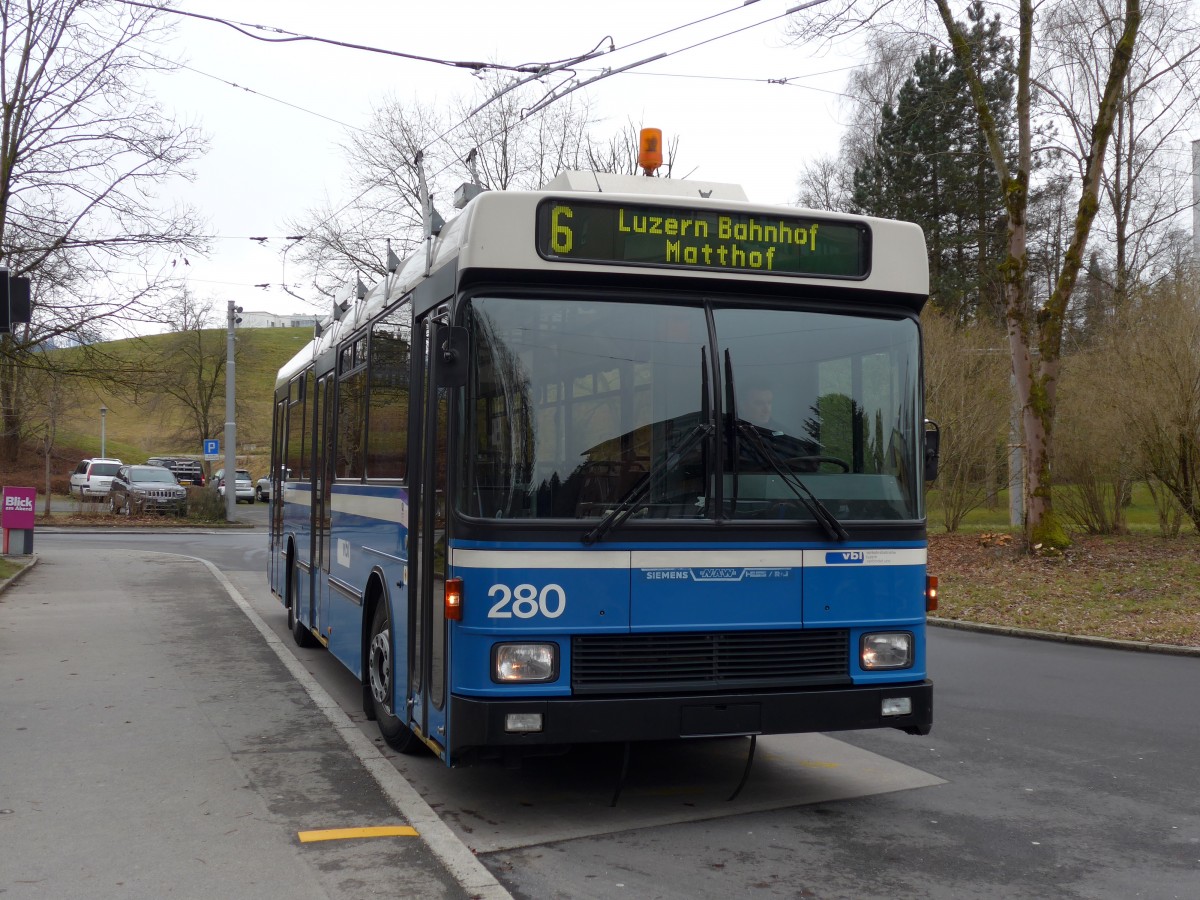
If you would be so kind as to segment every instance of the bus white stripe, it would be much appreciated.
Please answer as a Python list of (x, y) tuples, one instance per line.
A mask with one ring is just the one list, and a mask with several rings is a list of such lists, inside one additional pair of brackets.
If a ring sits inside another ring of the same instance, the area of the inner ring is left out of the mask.
[(630, 551), (590, 551), (567, 550), (562, 551), (542, 550), (535, 551), (515, 550), (482, 550), (452, 549), (451, 554), (451, 565), (457, 568), (486, 569), (548, 569), (552, 568), (571, 569), (628, 569), (630, 565)]
[(389, 522), (394, 522), (407, 527), (408, 520), (408, 502), (396, 497), (385, 497), (345, 493), (339, 493), (335, 491), (331, 498), (332, 511), (351, 514)]
[(745, 568), (768, 567), (779, 568), (800, 567), (802, 563), (802, 550), (737, 550), (723, 551), (705, 550), (677, 551), (633, 551), (632, 556), (632, 567), (636, 569), (675, 568)]
[(486, 550), (454, 549), (451, 553), (451, 564), (456, 567), (474, 569), (545, 569), (550, 568), (583, 569), (730, 568), (797, 568), (801, 567), (925, 565), (927, 560), (926, 549), (871, 549), (849, 550), (749, 550), (719, 551), (712, 550), (672, 551)]
[(311, 506), (311, 498), (310, 491), (293, 488), (285, 487), (283, 491), (283, 498), (285, 503), (291, 503), (306, 506)]

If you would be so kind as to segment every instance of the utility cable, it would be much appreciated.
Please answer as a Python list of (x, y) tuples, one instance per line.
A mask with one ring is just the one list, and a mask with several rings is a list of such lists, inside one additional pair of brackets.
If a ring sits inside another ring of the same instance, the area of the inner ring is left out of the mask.
[[(366, 45), (292, 32), (273, 26), (237, 21), (131, 0), (116, 0), (125, 5), (202, 20), (224, 25), (250, 38), (269, 43), (284, 43), (305, 41), (325, 44), (352, 50), (358, 50), (405, 59), (457, 68), (466, 68), (477, 72), (488, 69), (499, 69), (511, 71), (528, 72), (537, 70), (535, 66), (512, 66), (494, 63), (449, 60), (408, 53)], [(280, 37), (264, 37), (246, 29), (270, 32)]]

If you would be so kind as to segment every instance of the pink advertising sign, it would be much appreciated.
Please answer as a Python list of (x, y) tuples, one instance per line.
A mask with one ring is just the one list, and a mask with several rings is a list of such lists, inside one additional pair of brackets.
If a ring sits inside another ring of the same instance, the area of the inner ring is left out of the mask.
[(24, 487), (4, 487), (2, 491), (2, 504), (0, 504), (0, 528), (7, 530), (33, 530), (35, 523), (36, 489)]

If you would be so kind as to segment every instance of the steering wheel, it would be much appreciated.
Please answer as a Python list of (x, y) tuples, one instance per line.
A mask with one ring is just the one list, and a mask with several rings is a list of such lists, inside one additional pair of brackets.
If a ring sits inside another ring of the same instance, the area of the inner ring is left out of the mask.
[(852, 469), (848, 462), (838, 457), (823, 455), (803, 455), (785, 459), (786, 464), (790, 467), (811, 467), (804, 470), (809, 471), (815, 471), (820, 464), (827, 463), (840, 467), (843, 473), (849, 473)]

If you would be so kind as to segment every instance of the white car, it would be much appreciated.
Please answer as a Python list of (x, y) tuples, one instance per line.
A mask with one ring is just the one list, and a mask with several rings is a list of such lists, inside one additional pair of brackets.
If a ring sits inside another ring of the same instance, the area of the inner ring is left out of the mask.
[(270, 500), (272, 488), (271, 479), (269, 476), (264, 476), (257, 481), (255, 487), (255, 499), (265, 502)]
[[(249, 472), (243, 469), (236, 469), (235, 474), (235, 502), (242, 502), (255, 503), (255, 488)], [(213, 476), (213, 482), (220, 496), (225, 498), (225, 478), (223, 469), (218, 469)]]
[(97, 501), (107, 499), (113, 477), (124, 463), (118, 458), (95, 458), (82, 460), (71, 474), (69, 489), (71, 495), (83, 500), (93, 500)]

